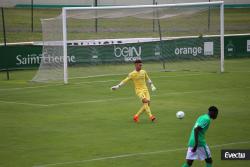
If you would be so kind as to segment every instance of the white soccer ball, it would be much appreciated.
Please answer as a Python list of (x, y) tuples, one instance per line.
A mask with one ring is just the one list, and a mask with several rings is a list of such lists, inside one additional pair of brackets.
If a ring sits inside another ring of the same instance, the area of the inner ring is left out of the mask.
[(179, 111), (176, 113), (176, 117), (179, 119), (180, 119), (184, 118), (185, 114), (183, 111)]

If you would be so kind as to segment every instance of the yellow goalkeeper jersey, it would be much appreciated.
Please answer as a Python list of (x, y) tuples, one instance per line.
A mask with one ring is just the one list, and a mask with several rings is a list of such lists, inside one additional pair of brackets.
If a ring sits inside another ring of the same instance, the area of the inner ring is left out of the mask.
[(141, 90), (148, 90), (146, 82), (147, 81), (150, 79), (146, 71), (144, 70), (136, 71), (135, 69), (133, 72), (129, 73), (128, 77), (123, 80), (122, 83), (124, 83), (124, 84), (130, 80), (132, 80), (134, 83), (135, 89), (136, 91)]

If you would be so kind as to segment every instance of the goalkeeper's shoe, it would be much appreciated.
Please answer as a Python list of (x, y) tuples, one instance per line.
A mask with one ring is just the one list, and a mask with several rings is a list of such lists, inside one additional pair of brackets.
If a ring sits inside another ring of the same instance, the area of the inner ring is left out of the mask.
[(139, 122), (139, 116), (137, 115), (135, 115), (133, 119), (135, 123), (136, 122)]
[(156, 119), (155, 116), (152, 115), (150, 118), (150, 119), (153, 123)]

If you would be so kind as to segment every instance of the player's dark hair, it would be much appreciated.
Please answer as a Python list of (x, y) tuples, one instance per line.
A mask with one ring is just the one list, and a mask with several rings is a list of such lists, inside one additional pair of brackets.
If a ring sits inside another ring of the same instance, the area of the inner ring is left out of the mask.
[(134, 62), (136, 64), (141, 63), (143, 62), (139, 59)]
[(208, 109), (209, 113), (213, 112), (217, 114), (218, 114), (218, 111), (217, 107), (213, 106), (210, 106)]

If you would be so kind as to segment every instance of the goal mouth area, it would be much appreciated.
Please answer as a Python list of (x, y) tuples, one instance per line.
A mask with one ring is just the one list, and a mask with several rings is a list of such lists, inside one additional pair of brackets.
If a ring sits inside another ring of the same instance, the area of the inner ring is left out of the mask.
[(222, 0), (217, 2), (168, 4), (157, 5), (118, 6), (92, 7), (67, 7), (62, 9), (62, 14), (55, 18), (42, 20), (43, 32), (43, 58), (37, 74), (34, 80), (46, 80), (49, 78), (52, 80), (60, 79), (67, 83), (69, 78), (73, 78), (126, 73), (134, 68), (129, 67), (136, 59), (141, 59), (147, 71), (217, 71), (220, 66), (222, 47), (222, 18), (221, 11), (223, 4)]

